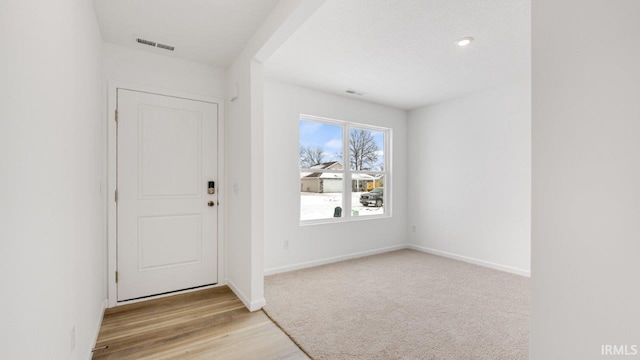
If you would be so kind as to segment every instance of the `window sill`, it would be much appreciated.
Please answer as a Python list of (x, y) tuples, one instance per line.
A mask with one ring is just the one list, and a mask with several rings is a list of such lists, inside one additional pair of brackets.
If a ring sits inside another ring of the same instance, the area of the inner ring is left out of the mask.
[(373, 215), (363, 216), (353, 217), (355, 216), (336, 218), (319, 219), (313, 220), (302, 220), (299, 222), (299, 226), (305, 226), (322, 225), (344, 223), (357, 222), (361, 221), (376, 220), (387, 219), (393, 216), (390, 214), (385, 214), (381, 215)]

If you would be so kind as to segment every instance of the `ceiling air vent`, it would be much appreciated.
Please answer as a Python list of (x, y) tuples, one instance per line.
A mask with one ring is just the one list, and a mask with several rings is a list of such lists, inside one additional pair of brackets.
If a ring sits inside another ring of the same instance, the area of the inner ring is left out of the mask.
[(174, 51), (176, 47), (168, 45), (160, 43), (156, 43), (156, 42), (136, 37), (135, 38), (136, 42), (142, 44), (167, 50), (172, 51)]
[(173, 46), (163, 44), (159, 43), (158, 42), (156, 46), (159, 48), (165, 49), (170, 51), (174, 51), (175, 47)]
[(147, 40), (139, 38), (136, 38), (136, 41), (141, 44), (147, 45), (155, 47), (156, 45), (156, 43), (152, 41)]
[(344, 93), (347, 93), (353, 95), (363, 96), (366, 93), (360, 92), (352, 89), (348, 89), (344, 91), (346, 92)]

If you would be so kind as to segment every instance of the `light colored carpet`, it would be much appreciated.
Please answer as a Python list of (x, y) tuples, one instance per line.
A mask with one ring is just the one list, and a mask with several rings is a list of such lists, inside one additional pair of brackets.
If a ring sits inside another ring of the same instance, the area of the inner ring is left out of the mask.
[(528, 359), (529, 317), (529, 279), (527, 278), (411, 250), (401, 250), (393, 252), (270, 276), (265, 279), (266, 312), (314, 359), (507, 359)]

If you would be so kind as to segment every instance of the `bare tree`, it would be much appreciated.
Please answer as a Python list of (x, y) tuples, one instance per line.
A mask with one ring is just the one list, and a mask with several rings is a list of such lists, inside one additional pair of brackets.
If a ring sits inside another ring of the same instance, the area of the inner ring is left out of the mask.
[(308, 168), (323, 163), (325, 159), (325, 154), (322, 148), (318, 147), (314, 148), (302, 146), (300, 146), (300, 166), (303, 168)]
[(379, 150), (371, 131), (359, 129), (353, 129), (350, 133), (349, 143), (350, 153), (350, 161), (352, 169), (357, 170), (370, 170), (378, 163), (378, 150)]

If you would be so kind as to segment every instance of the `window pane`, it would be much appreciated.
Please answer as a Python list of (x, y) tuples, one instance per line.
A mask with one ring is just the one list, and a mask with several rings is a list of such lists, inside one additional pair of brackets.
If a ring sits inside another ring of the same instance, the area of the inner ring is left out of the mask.
[[(354, 125), (330, 121), (325, 122), (300, 118), (299, 123), (299, 144), (300, 188), (301, 200), (300, 217), (301, 221), (356, 217), (376, 215), (385, 215), (388, 197), (384, 190), (385, 176), (389, 176), (385, 159), (385, 142), (389, 134), (388, 130), (368, 130), (365, 125)], [(350, 202), (350, 208), (344, 208), (346, 202)], [(348, 152), (343, 155), (343, 149)]]
[(384, 171), (384, 132), (354, 128), (350, 128), (349, 135), (350, 169), (353, 170), (361, 170)]
[(343, 216), (342, 210), (343, 208), (343, 173), (327, 173), (319, 172), (315, 173), (301, 172), (301, 197), (300, 220), (309, 220), (326, 219)]
[(299, 127), (300, 166), (303, 168), (310, 168), (319, 165), (332, 162), (342, 162), (342, 151), (343, 147), (342, 142), (342, 126), (311, 121), (301, 120)]
[(351, 215), (354, 217), (372, 215), (380, 215), (385, 213), (384, 209), (386, 201), (385, 200), (384, 176), (380, 175), (374, 175), (355, 173), (352, 176), (352, 208)]

